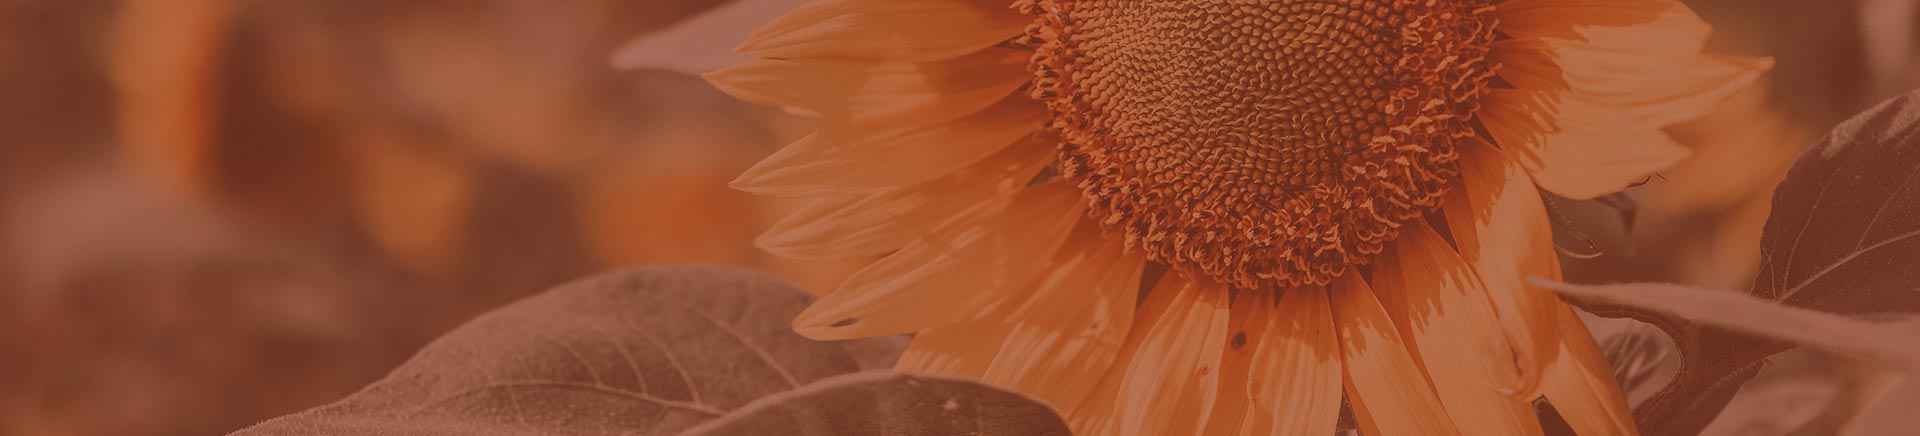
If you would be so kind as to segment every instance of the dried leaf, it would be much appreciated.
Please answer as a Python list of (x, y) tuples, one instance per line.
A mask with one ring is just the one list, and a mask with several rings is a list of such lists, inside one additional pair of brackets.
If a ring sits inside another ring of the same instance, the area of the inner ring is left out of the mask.
[[(1871, 109), (1838, 127), (1801, 158), (1775, 193), (1773, 215), (1768, 219), (1762, 239), (1762, 265), (1752, 292), (1754, 296), (1823, 314), (1851, 315), (1920, 312), (1920, 251), (1920, 178), (1913, 175), (1920, 172), (1920, 91)], [(1683, 316), (1632, 306), (1602, 302), (1584, 306), (1603, 316), (1628, 316), (1657, 325), (1675, 339), (1685, 360), (1673, 382), (1636, 410), (1636, 419), (1648, 436), (1696, 434), (1717, 416), (1743, 384), (1757, 374), (1767, 358), (1794, 346), (1790, 342), (1751, 335), (1793, 331), (1708, 329), (1703, 323), (1730, 325), (1731, 319), (1707, 320), (1696, 317), (1711, 313), (1733, 316), (1753, 316), (1756, 304), (1744, 309), (1702, 307)], [(1784, 336), (1860, 353), (1874, 338), (1851, 338), (1804, 331), (1794, 336)], [(1682, 296), (1654, 296), (1669, 305)], [(1782, 320), (1762, 318), (1756, 321), (1779, 324)]]
[(690, 436), (792, 436), (889, 435), (906, 436), (948, 434), (983, 436), (1070, 436), (1070, 431), (1063, 419), (1046, 406), (1017, 394), (992, 388), (972, 381), (893, 373), (888, 371), (870, 371), (820, 381), (799, 389), (761, 399), (728, 416), (683, 433)]
[(897, 337), (828, 343), (807, 340), (791, 332), (788, 323), (811, 299), (805, 292), (758, 276), (724, 269), (694, 268), (642, 270), (611, 274), (566, 285), (483, 315), (433, 342), (385, 378), (336, 403), (269, 421), (233, 434), (241, 436), (354, 435), (675, 434), (740, 409), (759, 398), (846, 373), (889, 366), (903, 345)]

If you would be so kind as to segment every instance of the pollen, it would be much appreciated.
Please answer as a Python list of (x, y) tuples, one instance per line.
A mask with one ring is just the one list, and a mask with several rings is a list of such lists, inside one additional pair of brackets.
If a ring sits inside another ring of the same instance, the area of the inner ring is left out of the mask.
[(1097, 221), (1153, 260), (1247, 289), (1270, 289), (1327, 283), (1355, 265), (1369, 263), (1407, 222), (1433, 210), (1459, 172), (1457, 146), (1476, 134), (1472, 117), (1494, 74), (1486, 58), (1494, 35), (1490, 0), (1021, 0), (1015, 6), (1036, 20), (1016, 43), (1034, 48), (1029, 96), (1046, 104), (1052, 117), (1046, 128), (1060, 139), (1056, 163), (1061, 177), (1079, 187)]

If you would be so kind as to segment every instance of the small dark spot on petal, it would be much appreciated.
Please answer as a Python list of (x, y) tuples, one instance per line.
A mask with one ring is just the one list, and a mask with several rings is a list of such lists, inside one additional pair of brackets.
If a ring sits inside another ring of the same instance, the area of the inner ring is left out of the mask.
[(838, 328), (841, 327), (846, 327), (854, 324), (858, 322), (858, 318), (848, 318), (831, 324), (830, 327)]
[(1231, 338), (1231, 347), (1238, 350), (1244, 347), (1247, 340), (1246, 332), (1238, 332)]

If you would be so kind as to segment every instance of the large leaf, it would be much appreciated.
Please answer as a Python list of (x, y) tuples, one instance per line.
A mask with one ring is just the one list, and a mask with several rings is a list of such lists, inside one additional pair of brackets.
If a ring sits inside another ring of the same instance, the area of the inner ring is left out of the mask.
[(870, 371), (821, 381), (801, 389), (765, 398), (735, 413), (687, 432), (691, 436), (796, 436), (887, 435), (910, 436), (950, 434), (980, 436), (1070, 436), (1070, 431), (1062, 418), (1027, 398), (969, 381), (900, 374), (883, 371)]
[[(1875, 363), (1894, 373), (1894, 386), (1846, 427), (1846, 436), (1920, 434), (1920, 421), (1911, 414), (1912, 402), (1920, 396), (1913, 377), (1920, 374), (1920, 343), (1910, 339), (1920, 331), (1920, 317), (1911, 317), (1893, 322), (1879, 323), (1789, 305), (1782, 302), (1741, 293), (1657, 283), (1602, 286), (1571, 285), (1536, 279), (1535, 283), (1582, 302), (1610, 304), (1686, 320), (1725, 332), (1737, 332), (1853, 357)], [(1745, 404), (1763, 410), (1745, 410), (1742, 414), (1771, 413), (1792, 415), (1798, 412), (1820, 413), (1822, 409), (1804, 410), (1806, 406), (1817, 406), (1821, 398), (1811, 389), (1790, 387), (1775, 394), (1781, 397)], [(1793, 423), (1791, 416), (1788, 421), (1752, 422), (1735, 434), (1749, 436), (1789, 434), (1812, 415)], [(1647, 430), (1670, 434), (1676, 428), (1664, 427)], [(1741, 400), (1753, 400), (1757, 396), (1742, 392)]]
[[(812, 388), (809, 384), (857, 371), (890, 366), (903, 344), (898, 337), (821, 343), (794, 335), (787, 324), (812, 299), (804, 291), (755, 275), (722, 268), (631, 270), (572, 283), (486, 314), (436, 340), (385, 378), (336, 403), (269, 421), (234, 434), (242, 436), (346, 435), (517, 435), (521, 434), (672, 435), (720, 419), (737, 423), (767, 423), (771, 412), (786, 413), (818, 427), (797, 426), (794, 431), (832, 430), (800, 434), (890, 434), (861, 432), (867, 422), (995, 423), (1001, 434), (1043, 434), (1065, 428), (1046, 406), (969, 382), (927, 379), (900, 375), (869, 375)], [(913, 407), (922, 402), (951, 408)], [(748, 417), (728, 417), (745, 409)]]
[[(1875, 107), (1839, 126), (1801, 158), (1774, 195), (1774, 209), (1762, 236), (1763, 263), (1752, 290), (1754, 297), (1821, 312), (1856, 316), (1920, 312), (1920, 176), (1920, 96), (1920, 91)], [(1606, 302), (1589, 302), (1586, 307), (1604, 315), (1633, 317), (1659, 326), (1674, 338), (1684, 358), (1680, 372), (1667, 387), (1636, 409), (1636, 417), (1648, 436), (1696, 434), (1718, 415), (1735, 393), (1762, 368), (1767, 358), (1794, 346), (1786, 341), (1705, 326), (1691, 317), (1652, 312)]]

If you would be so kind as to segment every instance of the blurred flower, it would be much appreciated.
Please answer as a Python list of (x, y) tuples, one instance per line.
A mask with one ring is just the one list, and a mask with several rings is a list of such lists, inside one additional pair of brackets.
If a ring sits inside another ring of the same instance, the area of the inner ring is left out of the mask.
[(168, 194), (181, 199), (192, 199), (205, 190), (210, 175), (208, 154), (216, 132), (226, 44), (236, 0), (133, 0), (122, 3), (113, 32), (110, 71), (119, 99), (119, 130), (127, 162)]
[(10, 98), (0, 102), (0, 168), (0, 356), (0, 434), (215, 434), (337, 398), (386, 372), (427, 341), (481, 311), (597, 270), (642, 263), (721, 263), (761, 268), (811, 287), (835, 283), (850, 270), (842, 264), (783, 260), (751, 248), (751, 238), (796, 204), (728, 190), (724, 184), (785, 137), (776, 125), (791, 117), (736, 101), (686, 75), (623, 73), (609, 68), (604, 55), (624, 38), (663, 27), (715, 0), (590, 0), (562, 2), (435, 0), (0, 1), (0, 79)]
[[(562, 193), (564, 209), (547, 212), (579, 226), (578, 241), (597, 264), (720, 263), (760, 266), (813, 285), (838, 280), (844, 268), (772, 259), (747, 247), (754, 233), (788, 205), (723, 189), (725, 182), (778, 140), (766, 118), (705, 88), (689, 87), (685, 77), (650, 74), (623, 75), (608, 68), (603, 55), (628, 31), (658, 29), (704, 5), (696, 0), (654, 4), (643, 14), (624, 14), (635, 2), (600, 0), (560, 6), (499, 2), (416, 2), (343, 6), (334, 1), (249, 4), (232, 0), (197, 0), (187, 3), (136, 1), (120, 6), (111, 52), (120, 98), (121, 146), (131, 168), (174, 197), (309, 228), (330, 225), (331, 214), (358, 227), (383, 254), (417, 274), (456, 277), (474, 254), (479, 209), (500, 189), (493, 180), (508, 171)], [(288, 203), (317, 203), (332, 197), (341, 201), (302, 209)], [(706, 224), (701, 232), (683, 231), (694, 220)]]
[(1556, 299), (1522, 280), (1559, 275), (1540, 189), (1579, 200), (1616, 192), (1689, 154), (1660, 128), (1699, 117), (1751, 83), (1770, 61), (1702, 54), (1710, 27), (1673, 0), (1473, 0), (1329, 3), (1117, 2), (1014, 1), (1012, 8), (964, 0), (822, 0), (803, 6), (749, 37), (739, 52), (766, 58), (709, 74), (710, 82), (739, 98), (826, 120), (829, 127), (774, 154), (734, 182), (751, 193), (813, 199), (758, 241), (773, 253), (803, 258), (838, 259), (884, 255), (800, 315), (794, 328), (819, 340), (919, 332), (899, 368), (974, 377), (1032, 394), (1064, 412), (1080, 434), (1323, 434), (1333, 431), (1343, 392), (1367, 434), (1539, 434), (1530, 399), (1543, 393), (1581, 434), (1633, 434), (1632, 422), (1613, 376), (1584, 326)]

